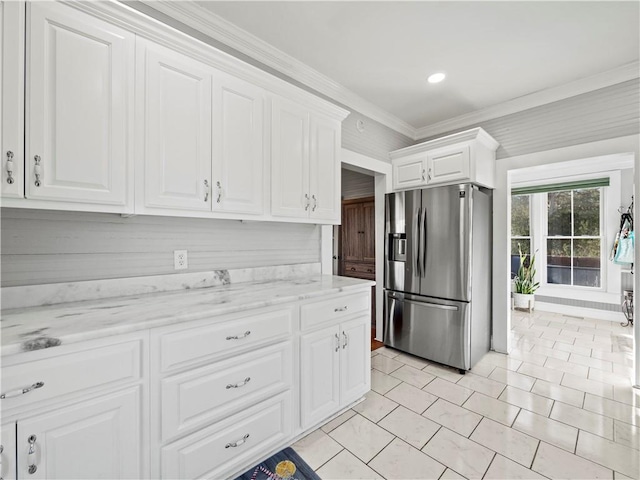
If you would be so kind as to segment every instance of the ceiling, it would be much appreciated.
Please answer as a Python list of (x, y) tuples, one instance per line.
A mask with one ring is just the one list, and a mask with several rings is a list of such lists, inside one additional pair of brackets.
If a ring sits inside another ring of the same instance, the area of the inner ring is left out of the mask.
[[(613, 69), (639, 60), (640, 38), (640, 2), (589, 1), (415, 2), (343, 2), (205, 1), (198, 4), (337, 82), (361, 97), (414, 127), (419, 128)], [(447, 73), (446, 81), (435, 85), (426, 83), (427, 75), (440, 71)]]

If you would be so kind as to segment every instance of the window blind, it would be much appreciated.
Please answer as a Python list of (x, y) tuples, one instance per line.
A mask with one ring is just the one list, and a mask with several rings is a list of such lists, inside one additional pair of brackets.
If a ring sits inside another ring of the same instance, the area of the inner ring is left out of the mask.
[(578, 189), (593, 188), (609, 186), (610, 182), (609, 178), (607, 176), (606, 178), (602, 178), (578, 181), (532, 186), (512, 188), (511, 193), (513, 195), (525, 195), (550, 192), (571, 190)]

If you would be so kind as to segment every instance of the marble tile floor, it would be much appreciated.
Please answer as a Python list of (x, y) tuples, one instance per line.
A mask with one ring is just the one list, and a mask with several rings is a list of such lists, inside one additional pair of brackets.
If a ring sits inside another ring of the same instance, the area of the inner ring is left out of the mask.
[(364, 401), (294, 444), (294, 448), (322, 479), (553, 479), (640, 479), (640, 390), (631, 388), (632, 330), (610, 321), (578, 318), (543, 312), (526, 313), (514, 312), (512, 319), (512, 350), (509, 356), (490, 351), (466, 376), (456, 371), (385, 347), (372, 351), (372, 389)]

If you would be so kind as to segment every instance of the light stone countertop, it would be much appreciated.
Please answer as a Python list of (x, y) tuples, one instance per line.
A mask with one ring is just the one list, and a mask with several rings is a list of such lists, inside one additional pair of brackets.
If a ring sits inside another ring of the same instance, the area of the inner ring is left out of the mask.
[(190, 290), (184, 290), (59, 304), (55, 305), (2, 310), (0, 324), (2, 356), (116, 335), (198, 319), (205, 317), (232, 313), (361, 289), (376, 284), (371, 281), (327, 275), (311, 275), (305, 277), (233, 284)]

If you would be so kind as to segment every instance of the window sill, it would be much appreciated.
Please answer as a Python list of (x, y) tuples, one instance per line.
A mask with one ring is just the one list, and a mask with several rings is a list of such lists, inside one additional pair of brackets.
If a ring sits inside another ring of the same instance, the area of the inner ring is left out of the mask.
[(590, 290), (578, 288), (578, 289), (567, 286), (541, 286), (535, 293), (542, 296), (588, 301), (606, 303), (620, 303), (621, 299), (621, 293), (613, 293), (595, 290)]

